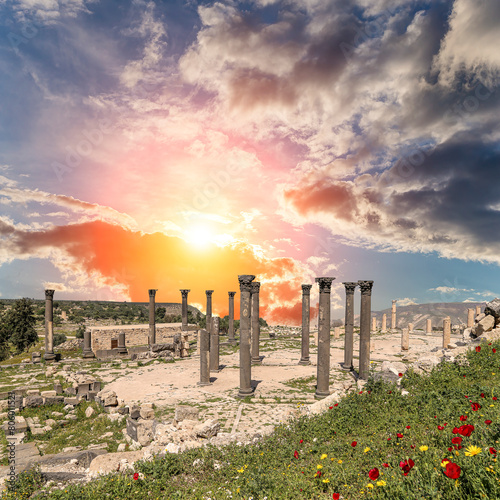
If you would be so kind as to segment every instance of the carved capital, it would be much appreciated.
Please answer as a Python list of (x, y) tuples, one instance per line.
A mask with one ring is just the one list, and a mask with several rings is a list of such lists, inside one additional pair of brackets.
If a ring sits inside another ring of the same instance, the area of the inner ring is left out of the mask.
[(252, 282), (251, 285), (251, 293), (259, 293), (260, 288), (261, 284), (260, 282)]
[(362, 296), (363, 295), (371, 295), (371, 294), (372, 289), (374, 281), (364, 280), (359, 280), (358, 283), (360, 287)]
[(157, 289), (149, 289), (148, 291), (150, 299), (151, 298), (155, 298), (156, 293)]
[(181, 289), (180, 291), (183, 299), (186, 298), (187, 298), (188, 294), (191, 291), (188, 289)]
[(55, 290), (47, 289), (45, 291), (45, 298), (51, 300), (53, 299), (54, 294)]
[(397, 301), (398, 300), (392, 300), (392, 304), (395, 305), (396, 305)]
[(358, 285), (358, 282), (343, 282), (343, 283), (345, 287), (346, 294), (353, 294), (357, 285)]
[(316, 279), (315, 277), (315, 282), (319, 283), (319, 287), (320, 293), (330, 293), (331, 291), (331, 286), (334, 279), (336, 278), (332, 277), (317, 277)]
[(240, 291), (251, 292), (251, 282), (255, 279), (255, 275), (240, 275), (239, 274), (238, 279), (240, 286)]
[(301, 287), (302, 287), (302, 291), (303, 295), (310, 295), (310, 291), (312, 287), (312, 285), (308, 284), (302, 284)]
[(207, 298), (211, 297), (213, 292), (215, 291), (213, 290), (207, 290), (205, 291)]
[(234, 298), (234, 297), (236, 293), (235, 291), (230, 291), (228, 292), (229, 298)]

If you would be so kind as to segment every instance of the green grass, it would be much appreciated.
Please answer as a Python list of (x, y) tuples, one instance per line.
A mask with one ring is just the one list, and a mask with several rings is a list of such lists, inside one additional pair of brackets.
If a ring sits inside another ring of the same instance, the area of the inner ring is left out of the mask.
[[(500, 449), (500, 394), (500, 341), (491, 346), (483, 344), (480, 352), (472, 351), (454, 363), (439, 364), (428, 377), (409, 372), (401, 379), (401, 385), (410, 394), (403, 396), (396, 385), (370, 380), (363, 390), (352, 393), (324, 413), (310, 418), (304, 416), (277, 427), (273, 433), (252, 446), (231, 445), (220, 449), (210, 446), (135, 464), (138, 479), (133, 479), (132, 474), (111, 475), (86, 485), (70, 485), (63, 491), (52, 492), (48, 498), (83, 500), (107, 498), (216, 499), (331, 499), (334, 492), (349, 500), (371, 498), (391, 500), (422, 499), (443, 500), (500, 499), (500, 483), (496, 455), (489, 448)], [(461, 467), (458, 479), (447, 477), (441, 464), (445, 458)], [(469, 437), (453, 430), (471, 423), (475, 428)], [(472, 457), (465, 454), (471, 445), (479, 447), (481, 452)], [(401, 464), (414, 462), (414, 466), (405, 476)], [(23, 491), (28, 495), (37, 481), (35, 476)], [(6, 493), (3, 498), (19, 498), (19, 494)], [(461, 444), (451, 442), (458, 437), (462, 438)], [(374, 481), (369, 477), (376, 473), (380, 474)], [(482, 407), (475, 409), (473, 403), (479, 403)]]

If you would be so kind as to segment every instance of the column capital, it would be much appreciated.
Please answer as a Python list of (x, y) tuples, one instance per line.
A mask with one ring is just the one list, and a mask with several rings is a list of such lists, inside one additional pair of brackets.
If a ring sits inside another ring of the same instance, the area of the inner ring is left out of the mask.
[(234, 298), (234, 297), (237, 292), (233, 291), (229, 291), (228, 294), (230, 298)]
[(302, 291), (303, 295), (310, 295), (310, 291), (313, 285), (309, 284), (302, 284), (301, 287), (302, 287)]
[(360, 287), (362, 295), (371, 295), (371, 293), (374, 281), (368, 280), (359, 280), (358, 283)]
[(238, 275), (238, 279), (240, 286), (240, 290), (241, 292), (245, 291), (247, 292), (251, 292), (251, 282), (255, 279), (255, 275)]
[(148, 290), (149, 296), (150, 298), (154, 298), (156, 293), (157, 289), (150, 289)]
[(48, 299), (52, 300), (54, 295), (55, 290), (50, 289), (46, 289), (45, 292), (45, 298)]
[(396, 299), (397, 300), (392, 300), (392, 304), (395, 305), (396, 304), (398, 300)]
[(251, 293), (259, 293), (260, 288), (261, 284), (260, 282), (251, 282), (250, 287), (251, 285)]
[(187, 298), (187, 296), (190, 291), (189, 289), (180, 289), (180, 290), (182, 297), (183, 298)]
[(346, 293), (351, 294), (353, 294), (357, 285), (358, 285), (358, 282), (345, 282), (341, 283), (344, 284)]
[(319, 285), (320, 293), (329, 293), (331, 292), (331, 288), (332, 282), (337, 278), (331, 277), (317, 277), (316, 279), (315, 277), (315, 282), (320, 284)]
[(210, 297), (211, 297), (211, 296), (214, 291), (215, 290), (207, 290), (205, 291), (207, 298)]

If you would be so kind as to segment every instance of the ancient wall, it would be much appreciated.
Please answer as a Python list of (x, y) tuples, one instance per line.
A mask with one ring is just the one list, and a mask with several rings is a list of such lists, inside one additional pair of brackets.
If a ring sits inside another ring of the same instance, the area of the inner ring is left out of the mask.
[[(125, 325), (103, 326), (90, 328), (92, 351), (112, 349), (112, 340), (118, 340), (118, 334), (122, 332), (125, 333), (125, 346), (128, 348), (132, 346), (148, 345), (149, 324), (139, 324), (137, 325)], [(156, 343), (172, 343), (174, 334), (181, 333), (181, 323), (163, 323), (161, 324), (156, 324)], [(196, 331), (196, 325), (188, 325), (189, 331)]]

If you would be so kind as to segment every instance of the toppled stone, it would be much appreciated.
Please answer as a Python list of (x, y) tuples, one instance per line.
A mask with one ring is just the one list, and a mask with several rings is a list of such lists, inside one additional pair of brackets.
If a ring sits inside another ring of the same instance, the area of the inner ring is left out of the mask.
[(41, 396), (37, 395), (29, 395), (23, 399), (23, 406), (29, 408), (34, 408), (43, 405), (44, 400)]
[(191, 420), (198, 420), (199, 412), (198, 408), (186, 405), (176, 405), (175, 410), (174, 421), (178, 423), (186, 419)]
[(85, 416), (88, 418), (95, 414), (95, 410), (91, 407), (90, 406), (86, 409), (85, 414)]
[(175, 454), (179, 453), (181, 447), (179, 445), (172, 443), (168, 443), (166, 447), (166, 452)]
[(495, 322), (497, 325), (500, 321), (500, 300), (499, 298), (495, 298), (490, 302), (487, 303), (485, 307), (484, 312), (486, 315), (490, 315), (494, 317), (495, 318)]
[(203, 423), (198, 425), (193, 429), (196, 436), (207, 439), (217, 435), (217, 433), (220, 429), (220, 424), (217, 420), (209, 419)]
[(152, 408), (146, 407), (143, 405), (140, 410), (140, 417), (144, 419), (154, 419), (154, 411)]
[(103, 390), (98, 393), (98, 397), (99, 397), (104, 407), (105, 406), (118, 406), (118, 402), (116, 392), (107, 390)]
[(476, 324), (472, 329), (472, 336), (478, 337), (489, 331), (491, 331), (495, 325), (495, 319), (492, 315), (487, 315)]

